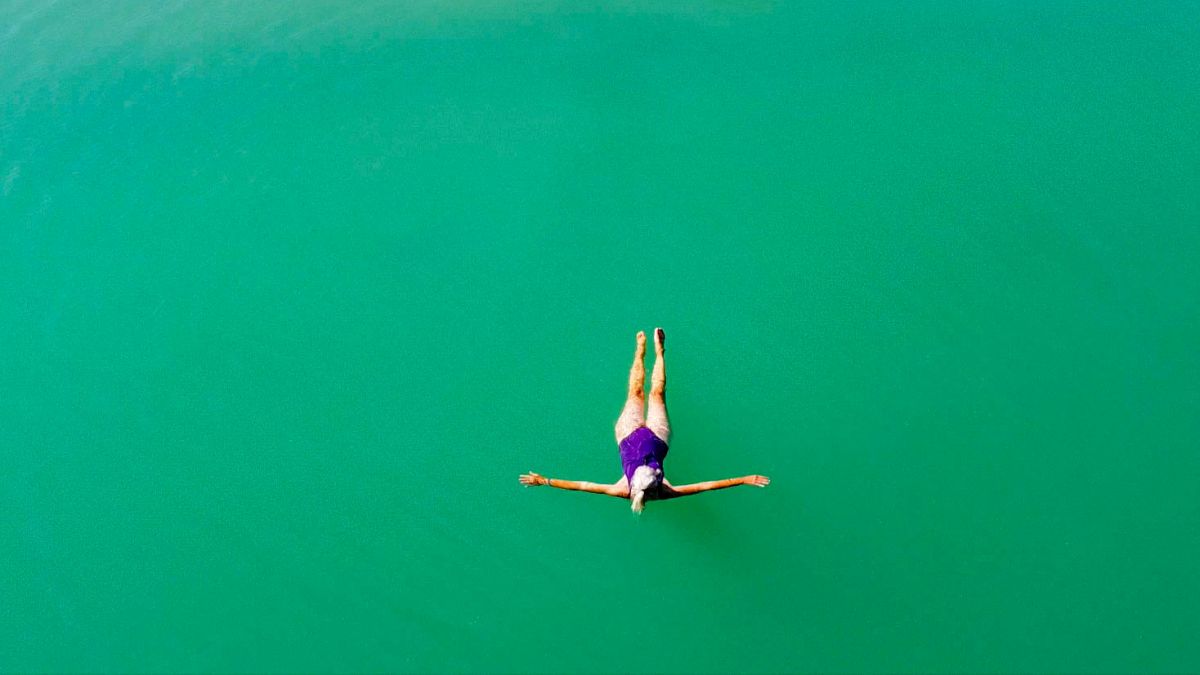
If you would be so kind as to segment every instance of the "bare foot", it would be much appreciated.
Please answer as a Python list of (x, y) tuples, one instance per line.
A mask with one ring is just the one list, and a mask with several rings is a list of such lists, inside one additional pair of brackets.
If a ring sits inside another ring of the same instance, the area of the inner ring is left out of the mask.
[(644, 331), (639, 331), (636, 335), (636, 348), (639, 353), (644, 353), (646, 342), (646, 337)]
[(662, 353), (665, 348), (665, 331), (661, 328), (655, 328), (655, 344), (657, 352)]

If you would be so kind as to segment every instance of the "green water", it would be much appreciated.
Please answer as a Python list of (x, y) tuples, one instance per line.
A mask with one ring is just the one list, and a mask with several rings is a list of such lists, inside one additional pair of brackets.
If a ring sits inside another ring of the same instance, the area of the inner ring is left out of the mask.
[[(775, 4), (771, 3), (391, 3), (3, 2), (0, 18), (0, 671), (891, 671), (1200, 671), (1200, 89), (1200, 8), (1194, 3)], [(667, 328), (673, 443), (667, 474), (676, 483), (763, 472), (774, 482), (650, 506), (639, 519), (615, 498), (519, 487), (520, 471), (602, 482), (620, 477), (611, 427), (620, 409), (635, 331)]]

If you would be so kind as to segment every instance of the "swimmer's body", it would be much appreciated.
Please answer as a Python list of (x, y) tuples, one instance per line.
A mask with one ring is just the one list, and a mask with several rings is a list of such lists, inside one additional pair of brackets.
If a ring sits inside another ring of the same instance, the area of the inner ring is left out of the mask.
[(527, 486), (547, 485), (557, 488), (602, 494), (631, 500), (631, 510), (640, 514), (646, 501), (668, 499), (741, 485), (764, 487), (770, 482), (766, 476), (752, 475), (678, 486), (674, 486), (663, 476), (663, 462), (667, 454), (671, 432), (665, 401), (664, 331), (659, 327), (655, 332), (656, 361), (653, 369), (650, 399), (647, 407), (644, 388), (645, 373), (644, 362), (646, 340), (644, 332), (637, 332), (634, 358), (629, 377), (628, 395), (622, 412), (615, 426), (615, 434), (619, 447), (624, 474), (616, 483), (606, 484), (548, 478), (532, 471), (519, 477), (520, 482)]

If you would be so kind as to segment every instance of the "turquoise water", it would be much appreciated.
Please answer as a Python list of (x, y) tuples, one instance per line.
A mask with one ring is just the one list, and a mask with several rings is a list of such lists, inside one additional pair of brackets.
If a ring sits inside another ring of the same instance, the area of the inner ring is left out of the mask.
[[(1200, 10), (1195, 3), (893, 4), (664, 3), (252, 3), (0, 1), (0, 671), (1179, 672), (1200, 670), (1200, 499)], [(620, 476), (611, 426), (620, 409), (635, 331), (668, 330), (673, 483), (763, 472), (774, 483), (651, 505), (639, 519), (617, 499), (518, 486), (521, 471), (599, 482)]]

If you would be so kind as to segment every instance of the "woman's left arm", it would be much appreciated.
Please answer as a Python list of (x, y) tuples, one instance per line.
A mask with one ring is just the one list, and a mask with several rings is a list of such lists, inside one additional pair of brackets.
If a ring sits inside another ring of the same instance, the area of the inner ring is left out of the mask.
[(707, 491), (723, 489), (740, 485), (752, 485), (758, 487), (764, 487), (770, 483), (770, 479), (761, 475), (749, 475), (745, 476), (678, 486), (666, 485), (670, 490), (669, 498), (687, 496)]
[(531, 471), (518, 477), (522, 485), (529, 486), (539, 486), (543, 485), (561, 489), (587, 492), (625, 498), (628, 497), (628, 488), (621, 489), (623, 481), (613, 484), (601, 484), (590, 482), (548, 478)]

